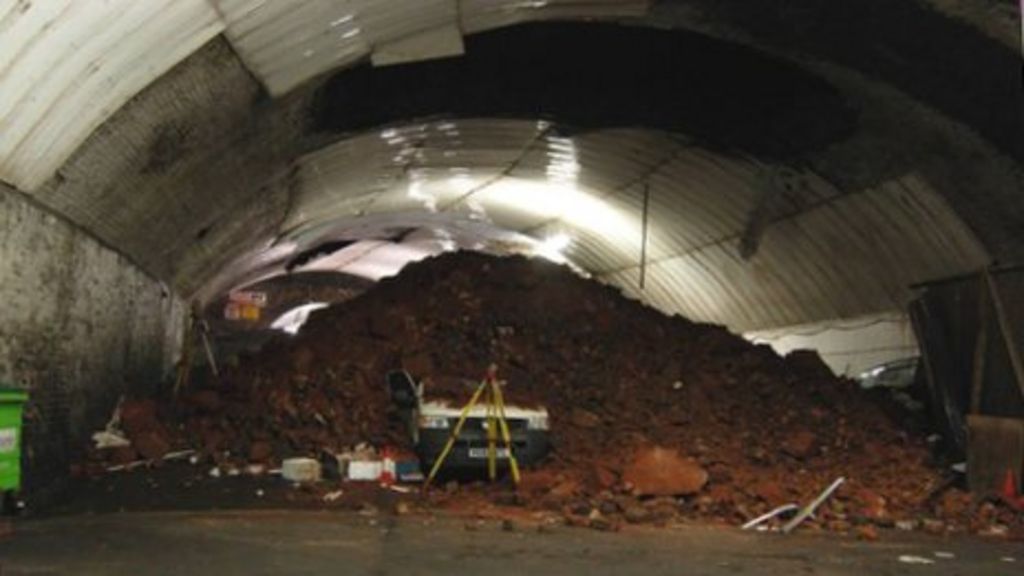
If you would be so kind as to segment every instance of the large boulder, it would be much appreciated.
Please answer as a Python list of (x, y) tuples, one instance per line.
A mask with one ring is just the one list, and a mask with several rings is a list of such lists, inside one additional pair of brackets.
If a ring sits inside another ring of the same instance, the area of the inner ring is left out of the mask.
[(623, 472), (623, 481), (630, 486), (635, 494), (641, 496), (668, 496), (689, 495), (699, 492), (708, 481), (708, 473), (694, 460), (682, 457), (678, 452), (672, 449), (654, 447), (639, 450)]

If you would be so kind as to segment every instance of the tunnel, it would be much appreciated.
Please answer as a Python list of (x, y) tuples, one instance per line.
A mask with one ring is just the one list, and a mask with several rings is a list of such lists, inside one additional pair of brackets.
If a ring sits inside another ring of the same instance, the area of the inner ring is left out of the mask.
[[(967, 522), (912, 520), (923, 532), (1024, 535), (1024, 497), (1018, 501), (1024, 453), (1024, 369), (1013, 333), (1024, 321), (1017, 283), (1024, 246), (1024, 146), (1020, 6), (1003, 0), (865, 0), (858, 2), (695, 0), (175, 0), (14, 0), (0, 4), (0, 292), (7, 304), (0, 330), (0, 389), (27, 393), (19, 436), (20, 483), (7, 502), (21, 515), (7, 539), (0, 530), (0, 573), (6, 538), (15, 570), (32, 571), (51, 515), (87, 509), (100, 492), (137, 492), (132, 483), (180, 482), (156, 457), (95, 478), (96, 434), (128, 422), (132, 403), (145, 399), (164, 417), (178, 410), (180, 387), (217, 391), (218, 378), (260, 378), (245, 364), (275, 348), (294, 361), (302, 342), (373, 358), (380, 341), (341, 331), (350, 317), (398, 331), (437, 297), (468, 301), (490, 273), (504, 282), (483, 313), (501, 339), (532, 314), (509, 288), (562, 281), (553, 301), (590, 322), (596, 314), (581, 299), (608, 305), (609, 320), (571, 334), (580, 350), (600, 336), (611, 358), (625, 357), (629, 334), (663, 334), (649, 352), (660, 367), (669, 353), (698, 355), (722, 344), (721, 358), (756, 358), (772, 371), (801, 368), (810, 349), (816, 373), (852, 389), (909, 366), (919, 402), (916, 428), (897, 436), (915, 447), (886, 457), (911, 461), (929, 449), (937, 483), (913, 500), (922, 510), (953, 507), (948, 490), (955, 485)], [(711, 455), (692, 448), (710, 483), (679, 507), (727, 523), (759, 515), (715, 491), (717, 482), (741, 483)], [(801, 405), (758, 392), (759, 378), (729, 383), (728, 407), (776, 401), (783, 427), (791, 420), (820, 438), (853, 423), (790, 413)], [(581, 487), (563, 508), (569, 523), (628, 524), (631, 505), (580, 505)], [(910, 519), (843, 518), (811, 522), (868, 541)], [(196, 446), (176, 447), (207, 482), (227, 482), (225, 464)], [(611, 386), (591, 397), (608, 427), (625, 393)], [(593, 413), (567, 400), (565, 415), (551, 413), (552, 427), (565, 420), (589, 429)], [(737, 490), (768, 511), (763, 482)], [(412, 372), (423, 356), (404, 350), (391, 362)], [(79, 570), (84, 550), (61, 558), (58, 572)], [(385, 391), (385, 362), (363, 371)], [(136, 497), (173, 510), (174, 494)], [(1007, 553), (999, 553), (977, 573), (999, 573)], [(840, 499), (858, 502), (867, 488), (839, 488)], [(790, 465), (816, 468), (783, 444)], [(474, 346), (469, 327), (450, 346)], [(638, 432), (623, 425), (608, 446)], [(556, 339), (564, 328), (550, 327), (536, 337)], [(688, 390), (691, 377), (666, 381)], [(980, 481), (978, 469), (1003, 466)], [(529, 378), (529, 358), (514, 370)]]

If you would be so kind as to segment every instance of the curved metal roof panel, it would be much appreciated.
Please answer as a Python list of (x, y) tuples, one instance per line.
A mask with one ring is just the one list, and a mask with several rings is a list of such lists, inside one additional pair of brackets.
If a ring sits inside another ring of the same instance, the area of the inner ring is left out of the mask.
[(4, 2), (0, 9), (0, 121), (0, 178), (25, 191), (33, 191), (46, 181), (87, 137), (135, 94), (224, 29), (218, 15), (205, 0), (110, 0), (106, 1), (50, 0), (43, 2)]
[[(628, 128), (567, 135), (543, 122), (480, 119), (431, 121), (358, 135), (300, 159), (299, 199), (289, 221), (289, 229), (308, 229), (302, 240), (309, 243), (327, 223), (343, 221), (349, 226), (370, 215), (396, 215), (395, 226), (403, 222), (402, 214), (426, 212), (479, 221), (541, 240), (565, 233), (572, 239), (565, 256), (597, 278), (623, 287), (626, 292), (671, 313), (726, 323), (735, 330), (748, 330), (897, 309), (904, 305), (912, 282), (983, 266), (987, 256), (979, 243), (928, 183), (912, 173), (869, 190), (843, 191), (808, 170), (766, 164), (755, 159), (706, 149), (670, 134)], [(646, 282), (642, 291), (639, 286), (644, 194), (649, 194)]]
[(287, 0), (265, 1), (239, 0), (212, 0), (226, 22), (226, 35), (242, 59), (273, 95), (281, 95), (310, 79), (325, 72), (369, 58), (377, 66), (463, 54), (462, 35), (529, 21), (639, 16), (645, 14), (650, 4), (645, 0), (370, 0)]

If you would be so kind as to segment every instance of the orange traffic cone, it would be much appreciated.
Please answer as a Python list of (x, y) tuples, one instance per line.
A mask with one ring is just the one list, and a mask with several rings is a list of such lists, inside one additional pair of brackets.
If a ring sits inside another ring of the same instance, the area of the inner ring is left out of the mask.
[(1024, 511), (1024, 498), (1018, 493), (1015, 475), (1013, 469), (1007, 469), (1001, 493), (1001, 498), (1010, 506), (1016, 510), (1020, 511)]

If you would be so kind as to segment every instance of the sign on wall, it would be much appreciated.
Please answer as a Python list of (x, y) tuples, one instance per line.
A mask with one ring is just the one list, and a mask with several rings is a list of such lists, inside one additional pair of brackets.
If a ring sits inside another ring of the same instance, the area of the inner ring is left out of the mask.
[(266, 292), (260, 291), (232, 291), (229, 295), (229, 300), (224, 309), (224, 317), (229, 320), (255, 322), (260, 320), (262, 313), (262, 309), (266, 307), (268, 302), (268, 296)]

